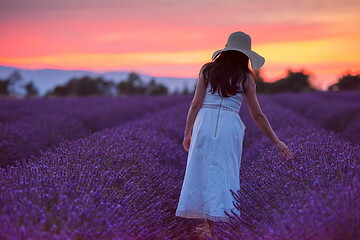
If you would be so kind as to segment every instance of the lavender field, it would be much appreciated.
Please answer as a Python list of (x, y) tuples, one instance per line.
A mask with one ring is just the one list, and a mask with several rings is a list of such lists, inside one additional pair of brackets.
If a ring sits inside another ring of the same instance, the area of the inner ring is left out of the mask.
[[(0, 100), (0, 239), (203, 239), (199, 227), (205, 222), (201, 219), (187, 219), (174, 217), (185, 171), (187, 155), (182, 146), (182, 140), (186, 116), (192, 97), (188, 96), (109, 98), (49, 99), (19, 100)], [(289, 147), (295, 155), (294, 159), (285, 160), (252, 120), (244, 103), (240, 115), (246, 127), (240, 176), (241, 189), (233, 193), (235, 206), (241, 211), (241, 217), (228, 212), (231, 222), (219, 225), (218, 234), (222, 239), (271, 240), (335, 239), (343, 240), (357, 239), (360, 235), (360, 211), (359, 207), (360, 191), (360, 114), (360, 92), (345, 92), (317, 92), (297, 94), (289, 93), (259, 96), (259, 101), (275, 132)]]

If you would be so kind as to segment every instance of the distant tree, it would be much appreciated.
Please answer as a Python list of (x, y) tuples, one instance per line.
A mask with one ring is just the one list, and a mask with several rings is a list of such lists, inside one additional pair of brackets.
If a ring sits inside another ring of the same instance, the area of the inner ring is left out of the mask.
[(66, 86), (57, 86), (50, 92), (46, 93), (45, 97), (46, 96), (58, 96), (62, 97), (71, 95), (70, 94), (70, 90), (69, 87), (65, 85)]
[(180, 90), (176, 87), (173, 93), (171, 94), (176, 95), (180, 95)]
[(184, 87), (181, 93), (183, 95), (190, 95), (191, 94), (190, 90), (189, 90), (187, 85), (184, 85)]
[(126, 81), (122, 81), (118, 85), (111, 81), (107, 81), (101, 77), (95, 77), (85, 76), (78, 78), (72, 78), (65, 84), (61, 86), (57, 86), (52, 90), (45, 94), (46, 97), (53, 96), (83, 96), (96, 95), (103, 96), (128, 95), (146, 94), (149, 95), (164, 95), (168, 94), (168, 90), (165, 86), (161, 84), (157, 84), (153, 78), (148, 84), (144, 84), (139, 75), (135, 73), (130, 73)]
[(74, 79), (70, 81), (70, 86), (73, 86), (73, 90), (75, 95), (83, 96), (96, 95), (103, 95), (99, 83), (101, 84), (101, 80), (99, 81), (98, 79), (94, 79), (88, 76), (85, 76), (79, 79)]
[(309, 81), (309, 74), (304, 73), (304, 70), (303, 70), (299, 72), (293, 72), (289, 69), (287, 76), (279, 81), (279, 86), (283, 88), (287, 91), (295, 92), (308, 91), (314, 90), (311, 85)]
[(146, 87), (139, 75), (136, 73), (130, 73), (128, 76), (127, 80), (125, 81), (120, 82), (117, 86), (118, 90), (120, 95), (133, 95), (144, 94), (146, 90)]
[(17, 88), (21, 88), (21, 86), (19, 86), (20, 82), (24, 79), (23, 78), (18, 70), (14, 70), (7, 78), (9, 82), (8, 89), (10, 95), (14, 96), (18, 96)]
[(10, 94), (9, 90), (8, 89), (9, 83), (10, 83), (8, 79), (0, 79), (0, 96), (9, 96)]
[(311, 85), (309, 82), (309, 77), (310, 75), (305, 73), (304, 70), (303, 70), (299, 72), (294, 72), (290, 70), (289, 69), (286, 77), (274, 82), (270, 83), (261, 83), (263, 88), (259, 90), (265, 93), (269, 93), (290, 92), (296, 92), (311, 91), (315, 90)]
[(108, 96), (116, 96), (117, 94), (116, 84), (112, 81), (107, 81), (101, 77), (99, 77), (95, 79), (98, 88), (101, 93), (101, 95)]
[(254, 72), (255, 76), (256, 88), (257, 93), (269, 93), (271, 92), (270, 85), (272, 83), (265, 82), (261, 74), (261, 71), (259, 70), (255, 70)]
[(10, 95), (16, 97), (21, 97), (23, 94), (24, 96), (24, 85), (22, 85), (23, 80), (24, 80), (19, 71), (20, 70), (15, 69), (7, 78), (9, 80), (9, 84), (8, 89)]
[(328, 87), (328, 90), (332, 91), (339, 90), (360, 90), (360, 74), (354, 75), (349, 74), (342, 76), (338, 81), (338, 83), (336, 83)]
[(155, 79), (153, 77), (148, 84), (146, 86), (145, 94), (148, 95), (166, 95), (168, 94), (168, 90), (167, 87), (162, 84), (160, 84), (156, 83)]
[(111, 88), (114, 87), (114, 84), (105, 80), (101, 77), (94, 78), (90, 76), (82, 76), (84, 77), (70, 79), (65, 85), (61, 86), (56, 86), (52, 91), (48, 92), (45, 96), (92, 96), (90, 95), (105, 96), (111, 94)]
[(16, 97), (20, 95), (19, 94), (18, 90), (23, 87), (20, 84), (23, 79), (23, 78), (18, 70), (14, 70), (9, 76), (4, 79), (0, 79), (0, 95), (7, 96), (12, 96)]
[(30, 97), (34, 97), (38, 96), (39, 92), (38, 94), (38, 89), (37, 89), (32, 81), (30, 81), (30, 82), (24, 85), (26, 92), (26, 93), (25, 97), (30, 98)]

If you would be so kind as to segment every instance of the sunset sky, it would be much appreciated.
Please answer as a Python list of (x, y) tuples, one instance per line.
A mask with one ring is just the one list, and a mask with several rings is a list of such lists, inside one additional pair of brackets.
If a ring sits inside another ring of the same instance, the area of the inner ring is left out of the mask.
[(272, 81), (284, 76), (287, 69), (299, 70), (304, 69), (312, 73), (314, 85), (322, 89), (347, 72), (360, 73), (360, 0), (323, 0), (319, 1), (309, 0), (279, 0), (275, 1), (263, 0), (250, 1), (246, 0), (126, 0), (89, 0), (85, 1), (73, 0), (52, 1), (40, 0), (13, 0), (0, 2), (0, 65), (34, 69), (47, 68), (93, 70), (100, 72), (112, 70), (134, 71), (155, 76), (196, 77), (201, 66), (210, 59), (213, 52), (224, 47), (229, 34), (236, 31), (243, 31), (252, 37), (253, 50), (265, 57), (266, 61), (261, 73), (267, 81)]

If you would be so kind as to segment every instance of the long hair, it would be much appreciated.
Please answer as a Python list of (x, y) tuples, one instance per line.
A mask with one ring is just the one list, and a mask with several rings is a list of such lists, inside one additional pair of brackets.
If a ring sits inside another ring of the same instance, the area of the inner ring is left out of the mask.
[(246, 80), (247, 80), (248, 74), (251, 74), (255, 80), (254, 74), (248, 67), (249, 63), (249, 59), (246, 55), (241, 52), (233, 50), (229, 50), (220, 53), (220, 54), (214, 61), (206, 63), (201, 69), (199, 75), (203, 74), (206, 87), (210, 82), (211, 86), (211, 92), (214, 93), (217, 91), (219, 95), (226, 98), (241, 92), (241, 93), (245, 93), (240, 88), (239, 84), (242, 84), (242, 89), (244, 89), (244, 85)]

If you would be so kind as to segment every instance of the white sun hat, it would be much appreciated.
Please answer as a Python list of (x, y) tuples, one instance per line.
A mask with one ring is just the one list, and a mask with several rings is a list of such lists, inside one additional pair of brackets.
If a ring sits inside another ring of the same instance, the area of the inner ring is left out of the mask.
[(224, 49), (218, 50), (214, 52), (212, 56), (212, 60), (214, 60), (219, 54), (220, 53), (224, 51), (233, 50), (241, 52), (245, 54), (250, 60), (252, 69), (257, 70), (264, 64), (265, 60), (264, 58), (255, 52), (251, 50), (251, 37), (248, 35), (242, 32), (235, 32), (231, 34), (230, 35)]

